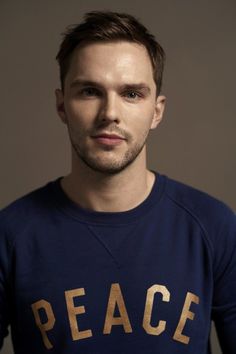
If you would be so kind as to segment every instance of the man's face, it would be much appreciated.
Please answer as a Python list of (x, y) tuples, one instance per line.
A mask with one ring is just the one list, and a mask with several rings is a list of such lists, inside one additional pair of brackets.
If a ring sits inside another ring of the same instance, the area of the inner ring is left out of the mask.
[(69, 134), (75, 157), (94, 170), (107, 174), (113, 174), (119, 172), (139, 159), (145, 158), (145, 143), (150, 129), (154, 129), (160, 122), (164, 108), (164, 96), (156, 96), (156, 86), (154, 81), (151, 62), (145, 47), (138, 44), (122, 41), (120, 42), (98, 43), (88, 44), (74, 51), (68, 72), (65, 79), (64, 95), (61, 90), (56, 90), (58, 112), (61, 118), (67, 125)]

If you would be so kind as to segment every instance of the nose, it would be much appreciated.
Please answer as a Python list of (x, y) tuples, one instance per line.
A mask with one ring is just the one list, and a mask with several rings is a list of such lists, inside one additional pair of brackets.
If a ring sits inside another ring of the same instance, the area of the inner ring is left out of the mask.
[(120, 106), (118, 98), (115, 93), (109, 93), (111, 94), (107, 94), (102, 101), (101, 106), (101, 108), (99, 116), (99, 120), (104, 123), (114, 122), (117, 124), (119, 124), (120, 120)]

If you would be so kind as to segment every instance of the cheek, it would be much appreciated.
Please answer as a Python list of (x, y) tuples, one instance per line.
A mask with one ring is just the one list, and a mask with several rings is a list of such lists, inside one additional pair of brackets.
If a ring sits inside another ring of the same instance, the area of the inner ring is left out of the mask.
[(132, 112), (135, 114), (130, 115), (129, 118), (130, 126), (133, 127), (134, 132), (135, 132), (140, 135), (141, 134), (145, 135), (150, 129), (152, 125), (155, 110), (152, 105), (148, 105), (141, 107), (137, 107), (137, 108), (136, 112)]
[(144, 120), (146, 119), (142, 119), (138, 121), (137, 121), (130, 127), (130, 131), (132, 136), (132, 142), (136, 144), (143, 144), (146, 139), (148, 135), (150, 130), (150, 125)]
[(68, 119), (72, 124), (85, 125), (89, 125), (89, 124), (94, 118), (96, 114), (96, 109), (91, 105), (75, 102), (77, 101), (72, 101), (65, 107), (66, 113)]

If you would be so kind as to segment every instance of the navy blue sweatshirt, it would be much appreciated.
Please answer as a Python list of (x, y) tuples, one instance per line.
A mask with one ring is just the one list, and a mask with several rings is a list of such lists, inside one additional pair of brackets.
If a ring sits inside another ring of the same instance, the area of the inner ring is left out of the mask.
[(156, 179), (151, 192), (145, 201), (133, 209), (125, 212), (96, 212), (82, 209), (65, 195), (60, 184), (60, 178), (15, 201), (1, 212), (0, 221), (0, 347), (10, 323), (15, 354), (140, 354), (211, 354), (209, 339), (211, 320), (215, 321), (223, 353), (236, 354), (236, 219), (234, 214), (225, 204), (202, 192), (156, 173)]

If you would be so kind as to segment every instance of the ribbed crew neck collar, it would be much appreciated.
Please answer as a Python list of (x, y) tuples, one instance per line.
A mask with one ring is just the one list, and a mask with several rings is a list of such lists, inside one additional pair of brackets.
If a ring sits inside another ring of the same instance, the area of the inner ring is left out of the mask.
[(94, 211), (82, 208), (74, 202), (68, 197), (64, 191), (61, 186), (61, 179), (64, 177), (60, 177), (54, 181), (49, 184), (52, 189), (56, 203), (60, 210), (68, 215), (81, 221), (93, 223), (97, 223), (110, 224), (117, 223), (121, 224), (133, 221), (145, 214), (154, 204), (158, 203), (160, 199), (165, 185), (166, 177), (154, 171), (155, 176), (155, 180), (151, 191), (146, 199), (140, 204), (134, 208), (127, 211), (121, 212), (102, 212)]

